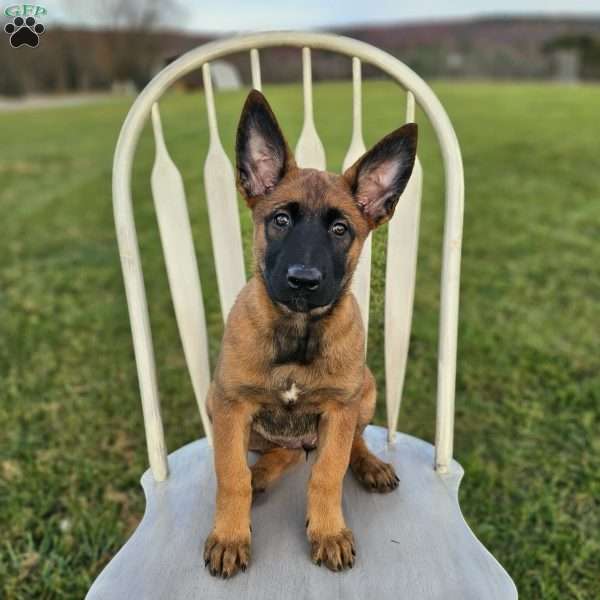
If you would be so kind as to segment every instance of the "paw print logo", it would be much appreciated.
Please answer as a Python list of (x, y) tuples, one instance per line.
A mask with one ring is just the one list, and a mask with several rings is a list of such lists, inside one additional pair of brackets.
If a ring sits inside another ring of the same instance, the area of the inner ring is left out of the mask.
[(45, 27), (40, 23), (36, 24), (36, 20), (30, 16), (24, 20), (21, 16), (13, 18), (13, 23), (7, 23), (4, 29), (6, 33), (10, 35), (10, 45), (15, 48), (25, 45), (34, 48), (38, 46), (39, 42), (39, 36), (44, 33)]

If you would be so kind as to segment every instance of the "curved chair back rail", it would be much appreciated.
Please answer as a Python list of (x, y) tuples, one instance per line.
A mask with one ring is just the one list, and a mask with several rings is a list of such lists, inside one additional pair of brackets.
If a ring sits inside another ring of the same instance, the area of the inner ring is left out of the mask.
[[(353, 58), (353, 131), (344, 166), (351, 164), (364, 150), (361, 126), (361, 62), (372, 64), (386, 73), (407, 90), (407, 120), (414, 120), (415, 101), (431, 122), (441, 148), (445, 177), (445, 211), (439, 331), (435, 468), (441, 473), (448, 471), (452, 457), (459, 286), (464, 190), (462, 160), (458, 142), (449, 118), (433, 91), (418, 75), (394, 57), (366, 43), (339, 36), (317, 33), (271, 32), (243, 36), (212, 42), (190, 51), (159, 72), (136, 99), (122, 127), (114, 155), (113, 174), (113, 202), (118, 241), (131, 324), (151, 470), (156, 481), (166, 479), (168, 471), (149, 318), (132, 207), (131, 178), (134, 153), (145, 122), (151, 114), (157, 154), (152, 174), (152, 189), (178, 327), (197, 402), (209, 443), (212, 435), (204, 404), (210, 376), (202, 294), (182, 179), (164, 144), (157, 102), (171, 84), (194, 69), (203, 68), (210, 140), (205, 169), (205, 183), (222, 312), (225, 319), (245, 279), (233, 168), (224, 151), (219, 136), (210, 73), (210, 62), (235, 52), (249, 51), (253, 86), (261, 89), (259, 48), (285, 45), (302, 48), (304, 103), (304, 125), (296, 149), (299, 165), (325, 168), (325, 151), (314, 126), (310, 48), (334, 51)], [(389, 227), (386, 271), (385, 311), (386, 397), (389, 442), (394, 440), (407, 358), (414, 291), (422, 175), (419, 161), (398, 206), (396, 215)], [(353, 287), (367, 324), (370, 281), (370, 238), (363, 251)], [(226, 227), (227, 236), (213, 235)]]

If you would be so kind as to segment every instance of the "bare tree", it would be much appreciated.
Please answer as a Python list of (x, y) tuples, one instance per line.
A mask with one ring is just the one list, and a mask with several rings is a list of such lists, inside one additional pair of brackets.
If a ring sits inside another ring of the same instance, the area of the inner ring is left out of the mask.
[(116, 30), (126, 30), (147, 32), (156, 30), (160, 27), (171, 26), (183, 18), (185, 12), (180, 1), (176, 0), (138, 0), (126, 2), (119, 0), (63, 0), (63, 6), (70, 16), (72, 20), (76, 20), (89, 27)]
[(121, 0), (63, 0), (64, 7), (72, 17), (95, 29), (100, 33), (102, 42), (102, 55), (108, 61), (108, 68), (113, 81), (124, 80), (131, 80), (139, 87), (145, 85), (152, 75), (158, 58), (160, 31), (176, 25), (184, 16), (184, 10), (179, 0), (140, 0), (125, 2)]

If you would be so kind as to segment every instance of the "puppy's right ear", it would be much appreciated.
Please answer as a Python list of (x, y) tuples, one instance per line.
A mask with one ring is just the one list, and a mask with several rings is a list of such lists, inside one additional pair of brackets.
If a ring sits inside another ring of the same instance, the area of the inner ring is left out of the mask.
[(238, 127), (236, 141), (236, 166), (238, 187), (251, 207), (262, 196), (269, 194), (289, 170), (296, 166), (293, 155), (289, 148), (273, 113), (265, 97), (258, 90), (252, 90), (249, 94), (244, 105)]

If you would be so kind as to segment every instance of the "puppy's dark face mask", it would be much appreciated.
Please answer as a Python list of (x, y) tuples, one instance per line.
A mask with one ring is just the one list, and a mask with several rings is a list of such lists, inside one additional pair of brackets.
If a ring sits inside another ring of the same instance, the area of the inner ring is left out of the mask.
[(266, 244), (262, 271), (270, 295), (273, 300), (295, 311), (305, 312), (332, 305), (339, 296), (347, 279), (348, 253), (356, 235), (349, 218), (337, 208), (329, 207), (325, 204), (307, 202), (305, 198), (299, 198), (275, 207), (264, 217), (264, 228)]
[(417, 129), (415, 124), (408, 124), (385, 137), (341, 176), (312, 169), (299, 169), (267, 102), (260, 92), (253, 90), (246, 100), (237, 132), (236, 149), (238, 187), (252, 210), (255, 228), (254, 251), (257, 268), (273, 301), (290, 311), (320, 314), (333, 305), (349, 284), (365, 239), (371, 230), (390, 219), (393, 214), (397, 201), (411, 174), (416, 153)]

